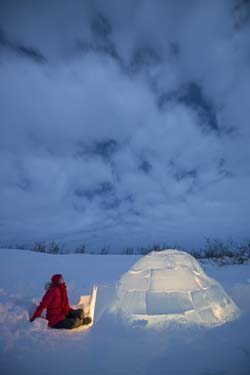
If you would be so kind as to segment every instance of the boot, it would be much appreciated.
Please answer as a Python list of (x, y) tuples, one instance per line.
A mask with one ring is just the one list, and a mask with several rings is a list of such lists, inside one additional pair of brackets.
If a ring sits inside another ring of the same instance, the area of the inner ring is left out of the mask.
[(83, 317), (83, 321), (82, 325), (87, 325), (91, 323), (92, 321), (93, 320), (89, 317), (85, 317), (84, 319)]

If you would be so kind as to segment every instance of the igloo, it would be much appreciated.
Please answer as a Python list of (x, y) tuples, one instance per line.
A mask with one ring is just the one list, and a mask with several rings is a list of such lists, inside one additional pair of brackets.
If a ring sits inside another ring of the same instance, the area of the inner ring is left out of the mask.
[(217, 325), (222, 324), (237, 317), (239, 311), (237, 307), (218, 282), (206, 275), (196, 259), (189, 254), (182, 251), (172, 250), (166, 250), (159, 252), (153, 252), (145, 256), (136, 262), (129, 271), (122, 275), (117, 287), (117, 299), (115, 305), (115, 309), (121, 312), (130, 321), (135, 321), (143, 320), (149, 326), (164, 321), (173, 319), (177, 319), (183, 322), (191, 321), (206, 325)]

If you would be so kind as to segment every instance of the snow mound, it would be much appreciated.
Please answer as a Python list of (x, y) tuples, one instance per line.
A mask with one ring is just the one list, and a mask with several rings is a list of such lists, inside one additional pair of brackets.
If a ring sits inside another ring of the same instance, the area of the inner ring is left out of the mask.
[(195, 258), (189, 254), (181, 251), (173, 250), (165, 250), (160, 252), (153, 252), (145, 256), (135, 263), (130, 270), (123, 275), (118, 283), (117, 292), (117, 300), (114, 306), (114, 310), (121, 311), (126, 318), (131, 321), (145, 320), (148, 327), (157, 323), (177, 319), (182, 322), (186, 322), (190, 321), (209, 326), (218, 325), (234, 319), (238, 316), (239, 312), (238, 308), (219, 283), (207, 276)]

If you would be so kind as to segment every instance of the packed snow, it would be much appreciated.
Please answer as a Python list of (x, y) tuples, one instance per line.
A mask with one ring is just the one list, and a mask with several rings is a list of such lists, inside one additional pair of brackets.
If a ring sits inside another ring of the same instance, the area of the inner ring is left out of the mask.
[(146, 321), (148, 326), (161, 325), (165, 321), (172, 319), (177, 319), (181, 322), (191, 321), (206, 325), (215, 325), (222, 324), (237, 317), (240, 311), (218, 282), (208, 277), (199, 264), (191, 255), (182, 251), (172, 250), (166, 250), (159, 252), (153, 252), (139, 260), (133, 265), (131, 269), (122, 276), (119, 282), (117, 302), (114, 305), (114, 310), (121, 311), (125, 317), (132, 321), (141, 320)]
[[(170, 319), (165, 324), (152, 328), (146, 324), (128, 321), (113, 308), (119, 299), (119, 289), (123, 275), (144, 262), (143, 257), (132, 255), (84, 255), (80, 254), (64, 255), (54, 255), (7, 249), (9, 250), (0, 250), (0, 374), (7, 374), (87, 374), (148, 374), (187, 374), (216, 375), (221, 374), (250, 375), (250, 264), (219, 267), (213, 264), (206, 264), (203, 271), (196, 263), (186, 269), (193, 272), (196, 266), (202, 278), (204, 271), (208, 281), (213, 279), (216, 285), (220, 284), (224, 294), (240, 310), (233, 319), (220, 325), (212, 326), (186, 320)], [(31, 323), (29, 321), (29, 314), (35, 303), (39, 302), (44, 293), (44, 285), (54, 273), (62, 273), (67, 283), (71, 305), (76, 305), (81, 295), (89, 294), (95, 283), (98, 287), (94, 326), (86, 331), (76, 329), (71, 331), (49, 329), (45, 319), (40, 318)], [(159, 312), (155, 304), (153, 310)], [(177, 280), (181, 285), (180, 274)], [(190, 292), (189, 281), (187, 287)], [(176, 287), (174, 280), (172, 286)]]

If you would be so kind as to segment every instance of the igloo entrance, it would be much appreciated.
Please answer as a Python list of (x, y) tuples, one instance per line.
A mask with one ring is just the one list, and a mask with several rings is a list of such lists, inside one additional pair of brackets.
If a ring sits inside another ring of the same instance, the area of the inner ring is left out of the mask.
[(117, 300), (114, 308), (119, 310), (130, 320), (145, 320), (150, 324), (171, 319), (180, 319), (185, 321), (190, 320), (201, 324), (210, 325), (222, 324), (227, 321), (234, 319), (239, 312), (237, 307), (218, 282), (207, 276), (197, 261), (190, 255), (184, 252), (175, 250), (166, 250), (159, 252), (153, 252), (137, 261), (132, 268), (122, 276), (119, 282), (117, 290)]

